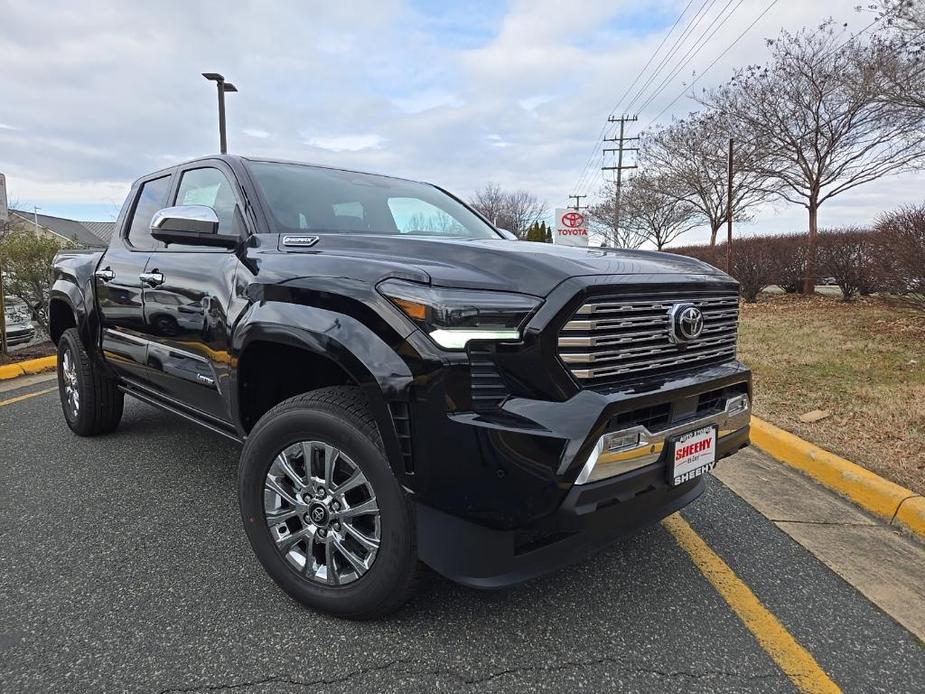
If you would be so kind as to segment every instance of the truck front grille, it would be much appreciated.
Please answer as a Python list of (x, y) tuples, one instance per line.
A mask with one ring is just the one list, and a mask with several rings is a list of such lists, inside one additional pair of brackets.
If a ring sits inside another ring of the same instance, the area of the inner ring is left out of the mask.
[[(597, 296), (586, 301), (563, 327), (558, 338), (558, 354), (574, 377), (581, 383), (590, 384), (618, 381), (729, 361), (735, 359), (738, 316), (738, 293), (734, 290), (714, 290), (710, 291), (668, 291), (635, 295)], [(676, 344), (669, 341), (669, 310), (675, 303), (691, 303), (703, 311), (704, 323), (701, 335), (692, 341)]]

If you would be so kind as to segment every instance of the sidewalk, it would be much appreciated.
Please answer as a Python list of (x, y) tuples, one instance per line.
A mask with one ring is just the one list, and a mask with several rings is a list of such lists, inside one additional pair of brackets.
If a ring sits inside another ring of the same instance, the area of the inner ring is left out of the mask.
[[(905, 535), (885, 520), (864, 512), (848, 500), (828, 490), (794, 469), (751, 447), (719, 463), (714, 474), (721, 482), (772, 522), (880, 608), (921, 640), (925, 640), (925, 546), (916, 538)], [(794, 591), (812, 590), (812, 586), (793, 586)]]

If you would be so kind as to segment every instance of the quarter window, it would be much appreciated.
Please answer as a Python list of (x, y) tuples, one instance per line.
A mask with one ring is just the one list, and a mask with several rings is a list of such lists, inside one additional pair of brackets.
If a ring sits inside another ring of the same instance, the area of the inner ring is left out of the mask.
[(155, 213), (166, 206), (166, 202), (169, 189), (170, 177), (166, 176), (161, 178), (153, 179), (142, 184), (134, 210), (128, 234), (129, 244), (136, 249), (145, 250), (151, 250), (158, 247), (159, 243), (151, 236), (150, 229), (151, 220)]

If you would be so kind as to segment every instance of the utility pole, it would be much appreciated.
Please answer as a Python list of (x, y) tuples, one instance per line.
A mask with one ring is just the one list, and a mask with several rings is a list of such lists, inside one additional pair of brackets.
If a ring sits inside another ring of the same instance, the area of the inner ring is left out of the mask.
[(567, 197), (575, 200), (575, 204), (569, 206), (577, 211), (581, 211), (581, 206), (580, 202), (581, 198), (589, 197), (585, 194), (580, 195), (576, 194), (572, 194)]
[(227, 145), (225, 115), (225, 92), (238, 92), (237, 88), (229, 82), (226, 82), (224, 76), (218, 73), (202, 73), (202, 76), (208, 80), (216, 82), (218, 97), (219, 132), (220, 136), (220, 153), (223, 154), (227, 153)]
[(39, 233), (39, 227), (37, 219), (37, 210), (41, 208), (39, 208), (35, 206), (33, 206), (34, 218), (34, 231), (37, 236)]
[(730, 137), (728, 148), (727, 192), (727, 236), (726, 259), (726, 273), (731, 275), (732, 255), (733, 204), (733, 154), (734, 140)]
[(624, 165), (624, 152), (638, 151), (638, 147), (626, 147), (625, 142), (638, 141), (638, 137), (625, 138), (625, 123), (636, 122), (639, 117), (622, 115), (618, 118), (614, 116), (609, 116), (608, 123), (619, 123), (619, 137), (605, 138), (604, 142), (615, 142), (618, 146), (610, 148), (604, 147), (603, 152), (605, 156), (609, 153), (617, 153), (617, 166), (601, 166), (602, 171), (615, 171), (615, 207), (614, 230), (615, 234), (619, 235), (619, 229), (621, 210), (622, 172), (629, 169), (636, 169), (636, 165)]

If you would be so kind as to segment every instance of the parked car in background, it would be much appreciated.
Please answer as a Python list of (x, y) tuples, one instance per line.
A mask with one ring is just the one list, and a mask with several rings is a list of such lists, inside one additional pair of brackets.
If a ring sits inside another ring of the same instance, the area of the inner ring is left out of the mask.
[(7, 299), (5, 310), (5, 317), (7, 344), (11, 346), (25, 344), (33, 340), (36, 332), (31, 320), (31, 316), (28, 309), (25, 304), (19, 301)]

